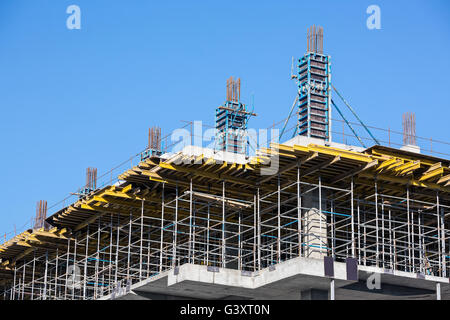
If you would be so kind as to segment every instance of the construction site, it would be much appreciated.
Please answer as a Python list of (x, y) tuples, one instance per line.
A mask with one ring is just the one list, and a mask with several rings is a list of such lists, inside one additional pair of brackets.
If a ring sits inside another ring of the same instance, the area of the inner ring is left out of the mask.
[[(291, 77), (298, 89), (292, 108), (280, 111), (289, 116), (279, 123), (279, 135), (250, 151), (249, 122), (253, 116), (263, 117), (241, 101), (241, 79), (229, 78), (226, 85), (226, 101), (215, 109), (214, 147), (205, 147), (200, 143), (194, 143), (196, 130), (191, 121), (189, 142), (174, 152), (169, 142), (170, 134), (163, 136), (160, 127), (150, 127), (148, 146), (137, 155), (137, 160), (107, 172), (100, 183), (96, 168), (86, 169), (86, 184), (50, 213), (46, 201), (38, 201), (33, 227), (4, 241), (0, 246), (0, 300), (103, 300), (240, 299), (245, 300), (278, 299), (334, 300), (347, 299), (450, 299), (450, 157), (446, 154), (420, 148), (415, 130), (414, 113), (404, 113), (400, 143), (395, 145), (392, 131), (386, 132), (388, 139), (378, 139), (374, 130), (363, 123), (331, 81), (331, 57), (324, 52), (323, 28), (314, 26), (308, 30), (306, 53), (295, 61)], [(359, 121), (357, 125), (345, 119), (336, 99), (340, 98)], [(340, 122), (347, 132), (340, 141), (340, 133), (332, 130)], [(357, 128), (369, 135), (364, 139)], [(432, 141), (435, 151), (440, 142)], [(448, 152), (450, 144), (441, 143)]]

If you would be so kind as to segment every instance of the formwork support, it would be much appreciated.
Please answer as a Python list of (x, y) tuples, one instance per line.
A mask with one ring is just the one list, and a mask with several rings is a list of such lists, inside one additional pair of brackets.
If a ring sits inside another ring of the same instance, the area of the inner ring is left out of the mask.
[(222, 184), (222, 234), (221, 251), (221, 255), (222, 267), (225, 268), (226, 266), (225, 257), (226, 259), (225, 244), (225, 210), (226, 212), (225, 205), (225, 181), (223, 181)]
[(351, 181), (351, 201), (350, 199), (351, 205), (351, 253), (353, 258), (357, 257), (356, 256), (355, 236), (354, 223), (355, 225), (354, 218), (354, 202), (353, 195), (354, 181), (352, 176)]
[[(199, 192), (194, 180), (172, 185), (165, 183), (159, 187), (163, 192), (157, 204), (138, 196), (129, 212), (111, 209), (72, 235), (61, 248), (53, 251), (33, 251), (28, 258), (19, 260), (12, 268), (11, 284), (4, 292), (0, 292), (0, 298), (40, 300), (51, 299), (96, 299), (109, 294), (121, 295), (132, 284), (173, 269), (181, 264), (190, 263), (255, 272), (295, 257), (307, 257), (313, 248), (319, 254), (308, 258), (321, 258), (325, 255), (332, 256), (335, 261), (344, 262), (348, 258), (356, 258), (359, 264), (441, 277), (448, 277), (447, 263), (448, 237), (445, 220), (450, 208), (437, 192), (433, 201), (423, 201), (412, 187), (405, 187), (402, 194), (394, 195), (385, 193), (384, 185), (375, 180), (373, 193), (360, 194), (358, 180), (350, 178), (339, 186), (329, 184), (321, 175), (313, 179), (303, 178), (304, 171), (298, 162), (288, 178), (278, 174), (272, 177), (272, 190), (258, 185), (247, 189), (247, 194), (235, 195), (224, 178), (212, 192)], [(73, 286), (73, 274), (69, 268), (82, 266), (80, 287)]]
[[(162, 188), (162, 192), (161, 197), (162, 197), (161, 206), (161, 220), (160, 241), (160, 255), (159, 253), (160, 258), (159, 265), (159, 270), (160, 274), (162, 272), (163, 264), (163, 256), (164, 236), (164, 223), (165, 201), (164, 197), (165, 185), (163, 182)], [(191, 181), (191, 220), (192, 218), (192, 179)]]

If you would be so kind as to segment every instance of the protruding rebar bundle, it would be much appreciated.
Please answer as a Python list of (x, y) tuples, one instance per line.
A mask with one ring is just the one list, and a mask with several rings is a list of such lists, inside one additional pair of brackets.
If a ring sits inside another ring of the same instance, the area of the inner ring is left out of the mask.
[(229, 77), (231, 78), (227, 79), (227, 101), (235, 102), (239, 102), (240, 100), (240, 79), (239, 77), (236, 81), (232, 79), (234, 78), (233, 77)]
[(34, 226), (34, 230), (35, 229), (43, 228), (47, 213), (47, 201), (43, 200), (41, 200), (37, 202), (36, 209), (36, 214)]
[(155, 127), (149, 128), (148, 145), (148, 149), (156, 150), (157, 151), (161, 151), (161, 128), (156, 126)]
[(94, 190), (96, 189), (97, 173), (97, 168), (94, 168), (90, 167), (86, 169), (86, 188), (90, 190)]
[(415, 114), (411, 112), (408, 112), (403, 114), (403, 144), (406, 145), (416, 145), (416, 131)]
[(307, 45), (307, 52), (312, 52), (316, 53), (323, 54), (323, 28), (320, 26), (316, 27), (314, 24), (312, 27), (308, 28)]

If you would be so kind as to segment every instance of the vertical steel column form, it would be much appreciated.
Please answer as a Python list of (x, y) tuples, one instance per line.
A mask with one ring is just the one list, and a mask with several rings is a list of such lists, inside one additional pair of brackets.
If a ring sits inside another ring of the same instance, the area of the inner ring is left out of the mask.
[(256, 271), (257, 267), (257, 211), (257, 196), (258, 195), (254, 194), (254, 221), (253, 225), (254, 229), (253, 231), (254, 235), (253, 244), (253, 271)]
[(173, 245), (173, 255), (172, 266), (174, 267), (176, 266), (177, 250), (176, 252), (177, 242), (177, 232), (178, 232), (177, 228), (178, 224), (177, 225), (178, 213), (178, 182), (176, 185), (175, 210), (175, 217), (174, 226)]
[(258, 246), (257, 244), (258, 250), (258, 264), (257, 262), (258, 267), (258, 271), (261, 270), (261, 228), (260, 205), (260, 190), (258, 186), (257, 191), (257, 240)]
[(225, 179), (222, 184), (222, 208), (222, 248), (221, 252), (222, 256), (222, 266), (224, 269), (226, 265), (225, 260)]
[[(144, 199), (142, 199), (141, 202), (141, 210), (140, 229), (140, 242), (139, 267), (139, 281), (143, 280), (142, 279), (142, 275), (143, 257), (143, 228), (144, 220), (143, 222), (144, 216)], [(163, 183), (163, 187), (164, 189), (164, 185)]]
[[(164, 195), (165, 187), (165, 183), (163, 183), (162, 188), (162, 195), (161, 219), (161, 223), (160, 242), (160, 255), (159, 268), (159, 272), (161, 273), (163, 269), (162, 267), (163, 263), (163, 239), (164, 233), (163, 235), (164, 227), (164, 218), (165, 200)], [(191, 190), (191, 198), (192, 196), (192, 188)], [(192, 184), (192, 180), (191, 178), (191, 182)]]
[(423, 265), (424, 267), (423, 261), (423, 257), (424, 253), (422, 243), (422, 236), (421, 217), (421, 213), (419, 209), (418, 212), (418, 230), (419, 248), (419, 271), (420, 273), (424, 273), (424, 270)]
[(440, 206), (440, 200), (439, 193), (437, 190), (436, 194), (437, 214), (438, 229), (440, 245), (440, 253), (441, 251), (440, 259), (441, 267), (440, 265), (441, 271), (441, 275), (442, 277), (446, 277), (446, 267), (445, 246), (445, 224), (443, 212), (441, 207)]
[(120, 233), (120, 214), (118, 214), (117, 225), (117, 233), (116, 246), (116, 250), (115, 269), (115, 278), (114, 283), (116, 287), (118, 280), (118, 273), (119, 261), (119, 257)]
[(357, 202), (357, 222), (358, 228), (357, 226), (358, 240), (358, 263), (361, 264), (361, 235), (360, 226), (361, 222), (360, 217), (360, 201), (358, 197)]
[(330, 211), (332, 212), (331, 217), (331, 256), (334, 257), (335, 257), (336, 238), (335, 222), (334, 205), (334, 201), (332, 198), (330, 201)]
[(389, 251), (390, 263), (390, 267), (391, 269), (395, 269), (394, 265), (393, 264), (393, 252), (392, 227), (392, 222), (391, 211), (389, 208), (388, 212), (389, 226)]
[(355, 258), (356, 256), (355, 240), (354, 219), (354, 178), (352, 175), (351, 182), (351, 230), (352, 234), (351, 235), (352, 244), (351, 246), (352, 258)]
[(150, 266), (151, 248), (151, 231), (149, 231), (148, 234), (148, 239), (147, 256), (147, 267), (146, 269), (147, 275), (148, 278), (150, 274)]
[(414, 231), (414, 215), (413, 217), (414, 212), (412, 209), (411, 214), (411, 236), (412, 256), (412, 260), (413, 272), (416, 272), (415, 261), (415, 252)]
[(329, 137), (328, 141), (332, 142), (332, 133), (333, 135), (332, 128), (332, 124), (333, 120), (332, 113), (333, 109), (332, 108), (331, 95), (332, 91), (331, 82), (332, 73), (331, 75), (331, 60), (329, 56), (327, 58), (327, 71), (328, 77), (327, 81), (328, 85), (327, 91), (328, 102), (327, 100), (328, 112), (328, 117), (329, 121), (328, 126), (328, 133)]
[(113, 215), (111, 212), (110, 234), (109, 253), (109, 261), (108, 280), (108, 289), (112, 287), (111, 284), (112, 283), (111, 280), (112, 274), (111, 276), (112, 268), (112, 256), (113, 238)]
[[(307, 115), (308, 115), (307, 119), (308, 123), (307, 130), (307, 137), (311, 137), (311, 71), (310, 73), (311, 67), (311, 58), (309, 55), (307, 65), (307, 77)], [(299, 120), (300, 118), (300, 113), (299, 115)]]
[(18, 280), (17, 296), (17, 300), (20, 300), (21, 298), (21, 289), (22, 291), (21, 287), (22, 283), (20, 276), (19, 275)]
[(70, 256), (70, 239), (68, 239), (67, 244), (66, 264), (65, 280), (64, 291), (64, 300), (67, 300), (67, 295), (68, 277), (69, 264)]
[(14, 271), (13, 286), (11, 290), (10, 299), (11, 300), (15, 300), (15, 293), (16, 277), (16, 263), (14, 266)]
[(318, 183), (319, 185), (319, 237), (320, 247), (320, 251), (321, 253), (323, 248), (322, 233), (322, 181), (320, 173), (319, 175), (319, 179)]
[(132, 226), (132, 214), (130, 210), (129, 228), (128, 235), (128, 243), (127, 262), (127, 282), (130, 278), (130, 272), (131, 254), (131, 244)]
[(58, 291), (57, 289), (58, 287), (58, 254), (59, 256), (58, 248), (56, 248), (55, 271), (55, 300), (57, 299), (58, 293), (57, 295)]
[(190, 180), (190, 192), (189, 211), (189, 224), (188, 251), (188, 263), (191, 263), (191, 251), (192, 233), (192, 218), (193, 200), (193, 196), (192, 177)]
[(378, 227), (379, 229), (378, 222), (378, 187), (377, 180), (375, 180), (375, 210), (376, 234), (376, 240), (375, 238), (376, 244), (376, 267), (379, 267), (379, 232)]
[(206, 266), (209, 266), (209, 248), (210, 230), (210, 205), (208, 201), (207, 210), (207, 238), (206, 255)]
[[(74, 272), (76, 272), (75, 270), (77, 270), (76, 267), (77, 267), (76, 260), (76, 255), (77, 251), (76, 253), (77, 245), (77, 236), (75, 236), (74, 241), (74, 259), (73, 257), (74, 262)], [(73, 286), (72, 291), (72, 300), (74, 300), (75, 294), (75, 286)]]
[(86, 240), (85, 259), (84, 269), (83, 288), (83, 300), (86, 300), (86, 293), (87, 275), (87, 268), (88, 254), (89, 236), (89, 229), (90, 225), (88, 223), (87, 228)]
[[(32, 284), (31, 291), (31, 300), (34, 300), (34, 285), (35, 273), (35, 269), (36, 253), (34, 250), (33, 255), (33, 262), (32, 277), (31, 286)], [(67, 281), (66, 279), (66, 283), (67, 285)], [(67, 280), (67, 275), (66, 278)]]
[(395, 230), (396, 229), (392, 230), (393, 238), (393, 243), (392, 243), (394, 255), (393, 253), (393, 256), (394, 270), (397, 270), (398, 262), (397, 253), (396, 238), (396, 234)]
[(427, 258), (426, 255), (426, 253), (425, 248), (426, 250), (425, 241), (425, 227), (424, 229), (425, 223), (425, 218), (422, 212), (422, 214), (421, 214), (422, 220), (421, 218), (422, 222), (421, 232), (422, 236), (422, 245), (423, 253), (422, 257), (423, 261), (423, 268), (424, 268), (423, 272), (426, 273), (426, 268), (425, 270)]
[(45, 264), (44, 281), (43, 299), (44, 300), (46, 300), (47, 292), (47, 283), (48, 265), (48, 251), (47, 249), (45, 256)]
[(241, 209), (238, 214), (238, 270), (242, 270), (242, 263), (241, 258), (242, 260), (241, 251), (241, 218), (242, 214)]
[(382, 231), (381, 238), (381, 262), (383, 267), (385, 268), (385, 246), (384, 242), (385, 224), (385, 215), (384, 202), (384, 198), (385, 197), (381, 196), (381, 233)]
[(301, 230), (302, 226), (301, 207), (302, 204), (301, 197), (300, 173), (300, 169), (299, 162), (297, 162), (297, 217), (298, 247), (298, 257), (302, 256), (302, 235)]
[(366, 226), (367, 220), (366, 207), (365, 203), (363, 209), (363, 217), (364, 221), (363, 230), (363, 244), (364, 256), (363, 260), (364, 262), (364, 266), (368, 265), (367, 264), (367, 236), (366, 232), (367, 228)]
[(195, 264), (196, 243), (196, 205), (194, 200), (193, 204), (193, 208), (192, 213), (193, 211), (192, 220), (192, 263)]
[(25, 288), (25, 275), (26, 267), (26, 263), (24, 260), (23, 267), (22, 283), (22, 287), (21, 300), (24, 300)]
[(94, 290), (94, 298), (97, 298), (97, 294), (99, 285), (98, 286), (99, 280), (99, 274), (100, 254), (100, 250), (101, 230), (100, 226), (101, 224), (101, 220), (100, 216), (98, 220), (97, 235), (97, 250), (96, 254), (95, 271)]
[(412, 272), (413, 272), (412, 260), (410, 259), (412, 258), (411, 253), (411, 237), (410, 214), (410, 202), (409, 185), (407, 185), (407, 228), (408, 236), (407, 234), (408, 248), (408, 255), (409, 271)]
[(277, 206), (277, 263), (281, 263), (281, 225), (280, 227), (281, 221), (281, 193), (280, 180), (280, 176), (278, 173), (277, 185), (278, 183), (278, 187)]
[[(442, 258), (442, 268), (443, 272), (442, 275), (443, 277), (447, 277), (446, 266), (446, 256), (445, 251), (446, 253), (445, 240), (445, 220), (444, 215), (443, 208), (440, 208), (440, 212), (441, 228), (441, 240), (442, 246), (441, 244)], [(438, 200), (439, 198), (439, 193), (438, 195)]]

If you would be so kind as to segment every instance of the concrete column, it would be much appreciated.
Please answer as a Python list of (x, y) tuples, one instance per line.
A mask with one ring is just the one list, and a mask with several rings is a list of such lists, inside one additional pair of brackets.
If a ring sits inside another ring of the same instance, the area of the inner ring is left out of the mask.
[(440, 283), (436, 283), (436, 300), (441, 300), (441, 288)]
[(335, 300), (335, 280), (333, 280), (335, 279), (331, 280), (330, 285), (330, 300)]
[(304, 247), (305, 257), (320, 259), (327, 255), (327, 224), (326, 215), (319, 209), (325, 210), (326, 206), (325, 193), (322, 189), (321, 196), (321, 203), (319, 203), (319, 190), (314, 190), (302, 196), (302, 203), (306, 210), (304, 218), (305, 223), (303, 227), (304, 233)]

